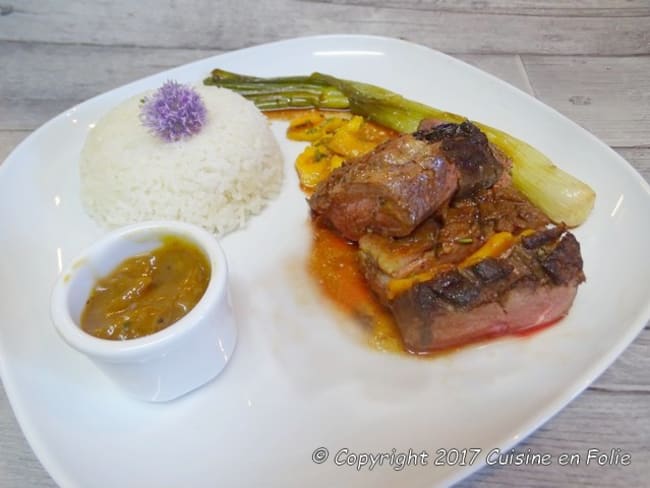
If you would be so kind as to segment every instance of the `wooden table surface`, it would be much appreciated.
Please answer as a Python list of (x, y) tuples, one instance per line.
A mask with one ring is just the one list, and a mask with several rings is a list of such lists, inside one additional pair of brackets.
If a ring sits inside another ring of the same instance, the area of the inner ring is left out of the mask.
[[(314, 34), (357, 33), (396, 37), (419, 43), (455, 56), (505, 80), (550, 105), (595, 134), (622, 155), (646, 178), (650, 180), (650, 2), (646, 0), (409, 0), (250, 0), (222, 1), (196, 0), (175, 1), (75, 0), (5, 0), (0, 3), (0, 162), (19, 142), (47, 120), (83, 100), (149, 74), (215, 54), (280, 39)], [(597, 381), (546, 424), (517, 447), (540, 453), (586, 452), (590, 448), (619, 448), (632, 454), (632, 464), (626, 467), (562, 466), (486, 467), (458, 486), (591, 486), (614, 487), (649, 486), (650, 472), (650, 331), (648, 324), (635, 341)], [(0, 387), (0, 487), (48, 487), (55, 486), (26, 443), (3, 391)]]

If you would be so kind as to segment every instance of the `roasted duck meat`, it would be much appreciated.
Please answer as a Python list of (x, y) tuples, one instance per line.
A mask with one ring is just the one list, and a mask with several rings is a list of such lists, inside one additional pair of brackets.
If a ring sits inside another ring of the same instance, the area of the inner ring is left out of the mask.
[(498, 258), (487, 258), (467, 268), (456, 268), (439, 274), (430, 280), (416, 283), (389, 302), (407, 349), (416, 353), (421, 353), (463, 345), (480, 339), (524, 330), (556, 321), (564, 316), (572, 305), (579, 284), (585, 280), (579, 244), (573, 235), (559, 226), (525, 237), (508, 252)]
[(323, 217), (343, 236), (355, 241), (368, 232), (388, 236), (400, 237), (408, 235), (420, 224), (456, 196), (461, 198), (481, 189), (489, 188), (497, 181), (503, 171), (503, 165), (495, 158), (484, 134), (468, 121), (462, 124), (448, 124), (397, 137), (381, 145), (371, 152), (359, 158), (351, 160), (332, 172), (330, 176), (318, 186), (309, 201), (312, 210)]
[(489, 145), (485, 135), (471, 123), (446, 124), (424, 121), (415, 133), (388, 141), (369, 154), (344, 164), (319, 185), (310, 201), (311, 209), (345, 237), (358, 242), (360, 264), (366, 280), (377, 297), (393, 314), (407, 349), (415, 353), (424, 353), (459, 346), (485, 338), (524, 330), (555, 321), (564, 316), (572, 305), (579, 284), (584, 281), (580, 247), (575, 237), (562, 226), (555, 226), (512, 185), (508, 161)]
[[(455, 266), (473, 254), (496, 233), (507, 232), (516, 236), (524, 231), (541, 230), (550, 224), (549, 219), (512, 186), (508, 174), (504, 172), (500, 179), (492, 188), (478, 191), (470, 198), (456, 199), (427, 220), (408, 236), (400, 238), (388, 237), (370, 233), (364, 235), (359, 239), (360, 261), (365, 275), (371, 287), (385, 304), (398, 290), (409, 284), (408, 280), (421, 274)], [(400, 280), (395, 288), (389, 290), (396, 280)]]
[(443, 154), (456, 167), (459, 176), (455, 198), (463, 198), (470, 195), (480, 189), (490, 188), (499, 178), (503, 170), (503, 166), (495, 157), (485, 135), (475, 126), (467, 121), (461, 124), (446, 123), (426, 128), (421, 124), (419, 130), (412, 135), (417, 139), (438, 145)]

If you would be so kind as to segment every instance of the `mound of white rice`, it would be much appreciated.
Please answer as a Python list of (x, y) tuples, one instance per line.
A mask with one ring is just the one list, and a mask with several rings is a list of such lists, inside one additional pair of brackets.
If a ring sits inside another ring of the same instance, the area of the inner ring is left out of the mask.
[(249, 217), (260, 212), (280, 189), (283, 170), (282, 155), (265, 117), (253, 104), (234, 92), (222, 88), (197, 86), (197, 91), (207, 107), (207, 121), (200, 133), (180, 142), (167, 142), (151, 134), (141, 123), (139, 117), (141, 95), (128, 100), (112, 110), (91, 130), (81, 154), (80, 168), (82, 201), (88, 213), (101, 224), (112, 227), (153, 219), (171, 219), (194, 223), (220, 235), (244, 225)]

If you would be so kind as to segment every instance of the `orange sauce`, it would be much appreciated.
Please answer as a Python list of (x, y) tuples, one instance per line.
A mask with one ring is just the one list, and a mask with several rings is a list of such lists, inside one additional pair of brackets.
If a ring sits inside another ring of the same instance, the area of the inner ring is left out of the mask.
[(404, 348), (398, 328), (390, 311), (380, 304), (369, 287), (358, 262), (358, 245), (338, 236), (335, 232), (313, 221), (313, 243), (308, 263), (310, 272), (316, 279), (324, 293), (343, 310), (359, 320), (369, 331), (369, 344), (376, 349), (395, 352), (404, 352)]

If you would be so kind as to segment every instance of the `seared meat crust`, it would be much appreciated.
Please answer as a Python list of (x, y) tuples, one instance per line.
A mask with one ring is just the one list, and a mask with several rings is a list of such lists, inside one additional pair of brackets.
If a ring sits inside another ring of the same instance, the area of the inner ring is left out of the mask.
[(343, 236), (355, 241), (365, 234), (370, 233), (393, 237), (402, 237), (409, 234), (426, 219), (445, 206), (453, 198), (463, 198), (490, 187), (499, 179), (504, 169), (493, 153), (484, 134), (468, 121), (461, 124), (447, 124), (427, 130), (421, 130), (412, 135), (403, 135), (386, 142), (362, 157), (349, 161), (332, 172), (329, 177), (318, 186), (309, 201), (312, 210), (323, 217)]
[(456, 170), (441, 153), (438, 145), (432, 145), (416, 139), (410, 135), (403, 135), (384, 143), (368, 154), (346, 163), (332, 172), (328, 178), (318, 186), (309, 201), (312, 210), (329, 221), (341, 235), (352, 240), (357, 240), (368, 232), (391, 236), (405, 236), (411, 233), (420, 223), (451, 198), (456, 189), (458, 175)]
[(464, 198), (479, 190), (490, 188), (499, 178), (503, 171), (503, 167), (495, 157), (491, 149), (486, 136), (474, 125), (470, 121), (466, 121), (461, 124), (442, 124), (426, 129), (421, 129), (414, 133), (414, 138), (431, 142), (440, 142), (442, 151), (449, 160), (453, 162), (460, 174), (456, 198)]
[(556, 321), (565, 315), (573, 302), (579, 284), (584, 281), (579, 244), (573, 235), (561, 228), (551, 228), (525, 238), (502, 258), (487, 258), (471, 267), (444, 272), (428, 281), (416, 284), (389, 303), (401, 332), (406, 347), (413, 352), (420, 353), (458, 346), (487, 337), (518, 331)]

